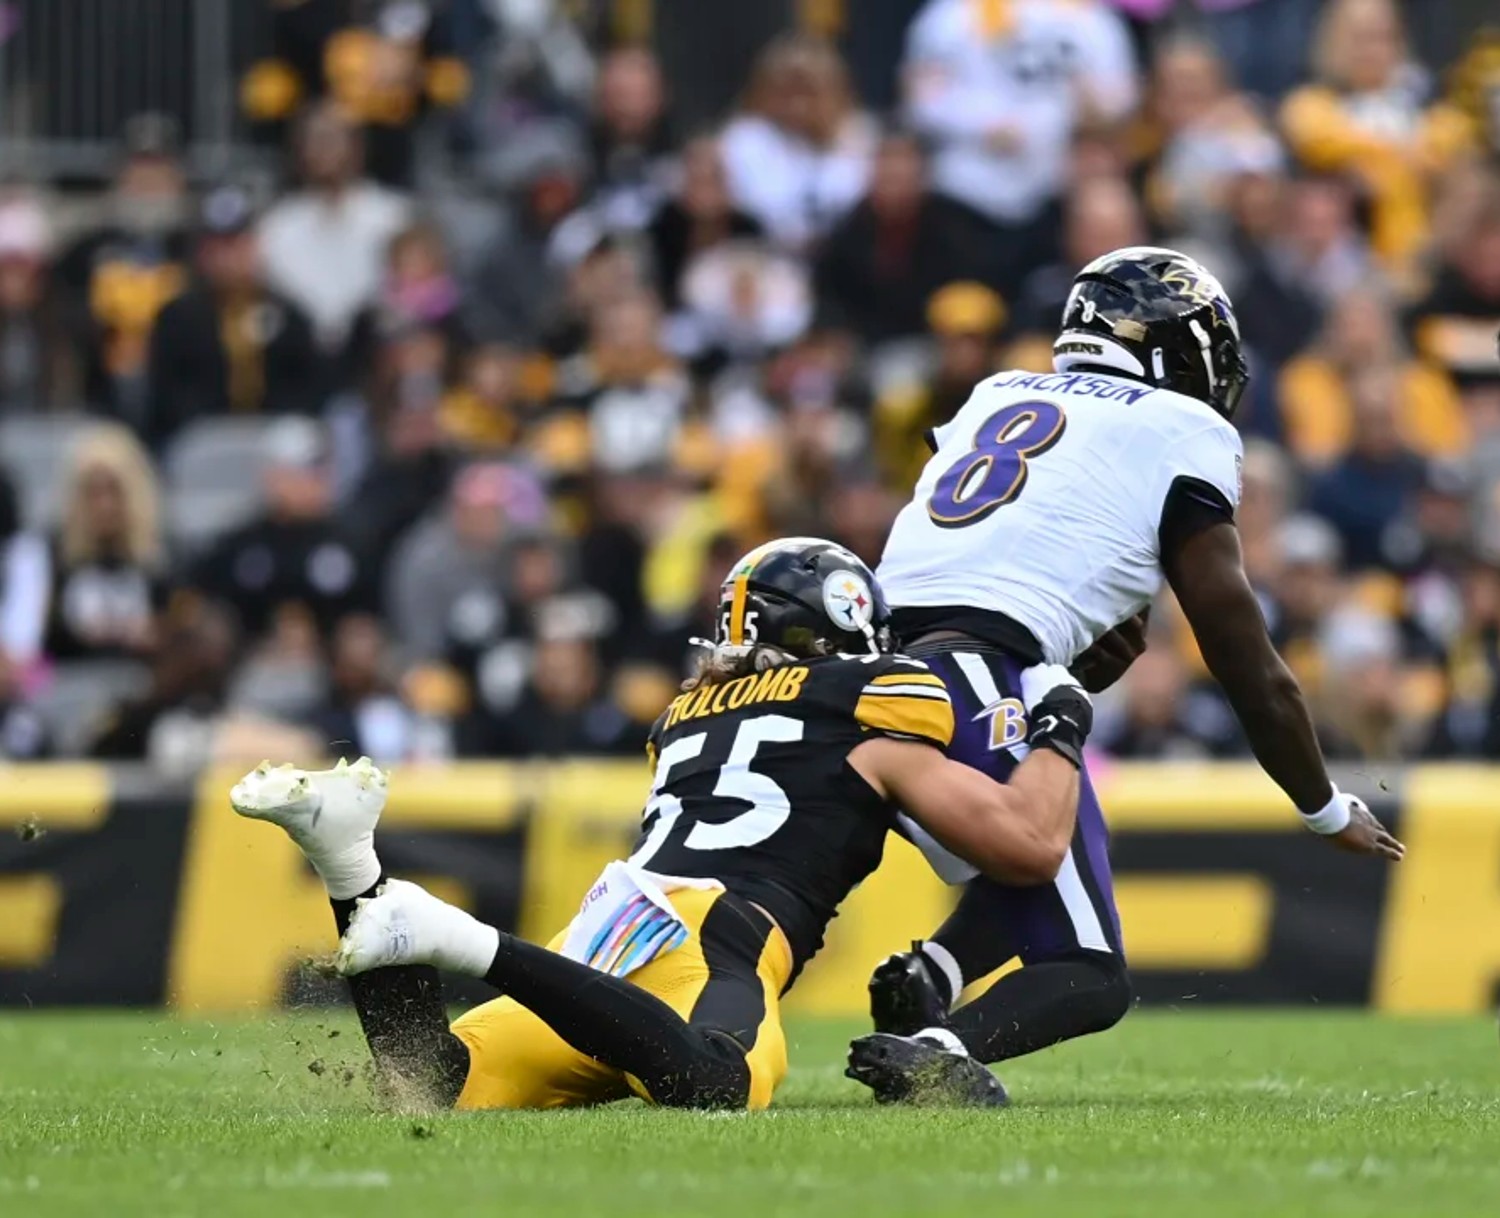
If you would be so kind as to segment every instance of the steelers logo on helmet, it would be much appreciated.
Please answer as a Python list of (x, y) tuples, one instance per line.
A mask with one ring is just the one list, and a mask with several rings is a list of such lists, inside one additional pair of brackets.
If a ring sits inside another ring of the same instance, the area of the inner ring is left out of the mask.
[(843, 570), (830, 574), (823, 583), (823, 601), (828, 617), (840, 628), (851, 633), (862, 633), (872, 624), (875, 608), (874, 596), (865, 580), (855, 572)]

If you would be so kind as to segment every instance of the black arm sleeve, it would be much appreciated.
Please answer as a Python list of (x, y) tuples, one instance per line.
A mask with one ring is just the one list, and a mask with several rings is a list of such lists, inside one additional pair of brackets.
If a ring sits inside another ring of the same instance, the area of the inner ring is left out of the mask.
[(1164, 502), (1158, 528), (1159, 552), (1164, 556), (1176, 554), (1183, 543), (1198, 533), (1219, 523), (1234, 523), (1234, 509), (1222, 492), (1207, 481), (1188, 475), (1180, 475), (1172, 482)]

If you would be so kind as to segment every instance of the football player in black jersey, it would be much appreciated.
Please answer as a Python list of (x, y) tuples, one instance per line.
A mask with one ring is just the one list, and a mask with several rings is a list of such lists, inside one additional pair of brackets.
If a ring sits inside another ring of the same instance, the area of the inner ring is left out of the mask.
[[(263, 765), (235, 786), (230, 799), (237, 812), (284, 826), (326, 882), (341, 935), (339, 957), (375, 1059), (386, 1075), (462, 1109), (590, 1105), (635, 1094), (663, 1106), (763, 1108), (787, 1069), (778, 1000), (814, 952), (843, 898), (876, 867), (899, 808), (948, 849), (1009, 883), (1047, 883), (1056, 875), (1073, 832), (1081, 751), (1093, 717), (1087, 697), (1062, 669), (1032, 671), (1031, 752), (1005, 787), (943, 755), (955, 725), (948, 692), (922, 662), (893, 654), (884, 601), (869, 569), (846, 549), (817, 539), (791, 538), (759, 547), (735, 565), (724, 585), (716, 637), (700, 671), (652, 728), (648, 750), (655, 776), (635, 851), (606, 868), (569, 927), (545, 949), (481, 923), (411, 883), (384, 877), (372, 838), (385, 797), (385, 776), (366, 760), (323, 773)], [(1002, 1104), (1005, 1092), (987, 1069), (958, 1052), (940, 1054), (919, 1081), (934, 1098)], [(447, 1025), (435, 967), (485, 979), (503, 994)]]

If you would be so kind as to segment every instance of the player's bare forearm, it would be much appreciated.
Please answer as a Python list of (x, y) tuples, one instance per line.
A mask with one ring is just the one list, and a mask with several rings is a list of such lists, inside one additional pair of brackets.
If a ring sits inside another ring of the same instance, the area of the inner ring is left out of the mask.
[(1174, 556), (1164, 556), (1167, 576), (1193, 630), (1208, 669), (1222, 687), (1262, 767), (1302, 812), (1314, 812), (1328, 802), (1332, 789), (1311, 718), (1298, 683), (1272, 644), (1256, 598), (1244, 573), (1238, 533), (1231, 523), (1206, 528), (1185, 541)]
[(1311, 717), (1296, 679), (1268, 642), (1258, 662), (1230, 655), (1223, 656), (1217, 668), (1210, 662), (1210, 670), (1220, 682), (1245, 732), (1253, 753), (1268, 775), (1281, 787), (1301, 812), (1312, 812), (1322, 807), (1330, 797), (1332, 788)]
[(915, 783), (910, 793), (920, 807), (906, 809), (944, 846), (995, 879), (1011, 884), (1024, 885), (1048, 883), (1056, 877), (1071, 841), (1079, 791), (1079, 772), (1073, 765), (1049, 750), (1039, 750), (1026, 759), (1004, 786), (971, 767), (949, 760)]
[(975, 769), (950, 760), (932, 746), (887, 739), (866, 741), (850, 755), (850, 764), (883, 795), (905, 811), (946, 848), (993, 878), (1012, 884), (1048, 883), (1056, 876), (1071, 841), (1080, 783), (1076, 767), (1050, 750), (1038, 750), (1019, 767), (1008, 785), (1001, 785)]
[(1034, 749), (1013, 773), (1005, 790), (1019, 806), (1019, 814), (1029, 823), (1051, 872), (1043, 877), (1044, 882), (1053, 879), (1061, 866), (1073, 837), (1080, 791), (1080, 772), (1075, 765), (1051, 749)]

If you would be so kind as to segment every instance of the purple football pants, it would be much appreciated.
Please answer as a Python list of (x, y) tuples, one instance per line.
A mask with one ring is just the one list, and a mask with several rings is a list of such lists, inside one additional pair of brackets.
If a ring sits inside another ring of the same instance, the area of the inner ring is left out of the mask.
[[(967, 980), (977, 979), (1018, 955), (1025, 965), (1075, 955), (1081, 951), (1123, 953), (1108, 854), (1108, 829), (1086, 770), (1082, 775), (1077, 821), (1070, 851), (1056, 880), (1043, 886), (1010, 886), (982, 876), (968, 882), (953, 915), (930, 937), (952, 953)], [(956, 728), (949, 756), (1003, 783), (1018, 763), (1005, 740), (1024, 733), (1019, 660), (997, 651), (930, 651), (920, 647), (915, 651), (945, 683), (953, 700)]]

